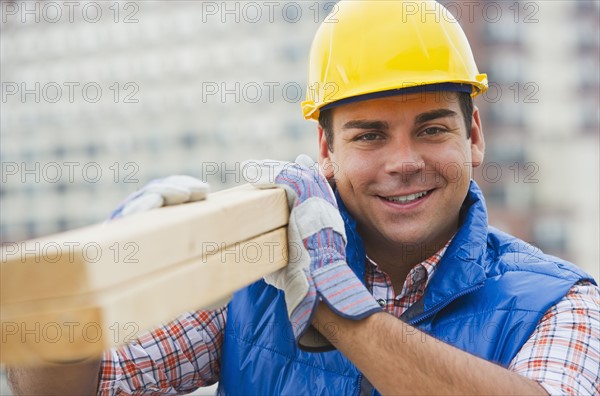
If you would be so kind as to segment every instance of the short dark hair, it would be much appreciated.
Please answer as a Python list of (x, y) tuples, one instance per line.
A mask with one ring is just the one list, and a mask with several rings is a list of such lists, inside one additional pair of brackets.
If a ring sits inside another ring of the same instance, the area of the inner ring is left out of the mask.
[[(459, 103), (465, 122), (467, 133), (467, 139), (471, 137), (472, 116), (474, 108), (473, 99), (469, 93), (459, 92), (458, 95)], [(333, 122), (332, 109), (327, 109), (320, 112), (318, 121), (324, 132), (329, 150), (333, 152), (333, 133), (332, 124)]]

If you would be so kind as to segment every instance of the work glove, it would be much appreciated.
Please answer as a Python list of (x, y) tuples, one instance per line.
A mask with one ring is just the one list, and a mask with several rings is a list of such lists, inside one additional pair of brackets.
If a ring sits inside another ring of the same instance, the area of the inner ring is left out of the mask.
[(248, 161), (244, 163), (244, 179), (260, 189), (279, 187), (286, 191), (290, 214), (288, 226), (288, 251), (289, 261), (286, 267), (265, 277), (265, 281), (284, 292), (288, 315), (292, 326), (295, 339), (306, 350), (321, 350), (329, 346), (323, 337), (319, 337), (311, 326), (312, 317), (319, 301), (323, 301), (338, 315), (348, 319), (359, 320), (382, 310), (380, 306), (347, 264), (345, 251), (346, 241), (344, 222), (339, 212), (333, 191), (313, 160), (305, 155), (300, 155), (294, 163), (267, 160), (259, 161)]
[(204, 200), (210, 189), (208, 184), (198, 179), (184, 175), (174, 175), (161, 179), (157, 179), (152, 181), (140, 189), (129, 196), (110, 214), (109, 219), (115, 219), (157, 208), (164, 206), (174, 205), (189, 202)]

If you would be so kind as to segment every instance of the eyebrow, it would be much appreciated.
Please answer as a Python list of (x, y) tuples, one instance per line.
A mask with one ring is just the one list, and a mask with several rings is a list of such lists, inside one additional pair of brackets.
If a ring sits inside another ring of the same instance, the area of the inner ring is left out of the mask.
[[(342, 129), (352, 129), (375, 130), (389, 130), (389, 125), (386, 121), (372, 120), (350, 120), (342, 126)], [(458, 115), (456, 112), (448, 109), (435, 109), (418, 115), (415, 120), (415, 124), (422, 124), (435, 119), (449, 117), (457, 117)]]
[(352, 120), (345, 123), (342, 127), (342, 129), (359, 129), (380, 130), (385, 130), (389, 129), (389, 125), (386, 121), (368, 120)]
[(447, 109), (437, 109), (420, 114), (416, 117), (415, 122), (417, 124), (421, 124), (433, 120), (440, 118), (451, 117), (457, 117), (458, 115), (457, 113), (451, 110)]

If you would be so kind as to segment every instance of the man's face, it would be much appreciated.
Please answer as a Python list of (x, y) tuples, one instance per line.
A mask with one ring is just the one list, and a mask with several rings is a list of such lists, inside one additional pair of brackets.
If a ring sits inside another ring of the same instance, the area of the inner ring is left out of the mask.
[(471, 138), (467, 140), (467, 132), (457, 95), (452, 93), (420, 93), (365, 101), (341, 106), (333, 109), (333, 140), (332, 151), (328, 150), (324, 134), (320, 127), (320, 160), (327, 177), (334, 177), (337, 188), (350, 213), (357, 221), (368, 252), (373, 249), (386, 248), (402, 245), (426, 252), (443, 246), (457, 229), (459, 212), (468, 191), (472, 169), (480, 164), (483, 159), (484, 145), (477, 108), (472, 118)]

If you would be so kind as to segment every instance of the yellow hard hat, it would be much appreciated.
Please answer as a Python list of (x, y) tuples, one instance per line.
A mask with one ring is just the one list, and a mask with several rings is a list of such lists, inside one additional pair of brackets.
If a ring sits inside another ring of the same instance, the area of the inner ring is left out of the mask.
[(460, 25), (446, 8), (434, 1), (366, 0), (341, 0), (335, 7), (317, 31), (310, 50), (308, 81), (306, 101), (302, 102), (304, 118), (317, 120), (321, 109), (336, 106), (347, 102), (397, 94), (407, 93), (407, 89), (468, 91), (473, 96), (483, 93), (488, 89), (487, 75), (479, 73), (469, 44)]

